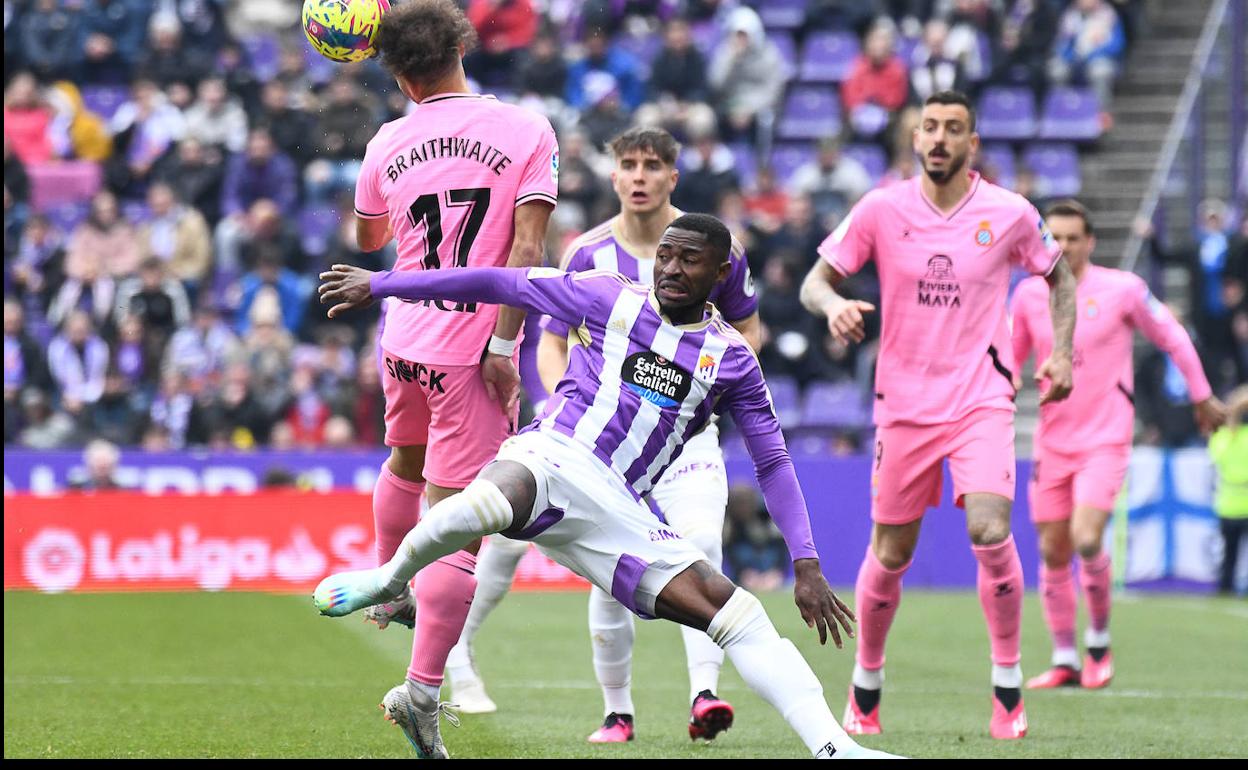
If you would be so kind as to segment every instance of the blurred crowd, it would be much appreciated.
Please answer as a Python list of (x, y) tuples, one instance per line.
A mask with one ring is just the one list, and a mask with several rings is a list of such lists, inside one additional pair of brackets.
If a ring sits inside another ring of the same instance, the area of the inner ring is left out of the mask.
[[(382, 269), (393, 262), (393, 252), (361, 253), (354, 242), (351, 193), (366, 144), (381, 124), (412, 109), (375, 61), (339, 66), (317, 57), (302, 38), (297, 0), (4, 0), (4, 226), (5, 444), (45, 449), (81, 445), (94, 437), (145, 449), (379, 446), (383, 404), (375, 357), (376, 308), (328, 323), (314, 297), (315, 274), (336, 261)], [(760, 293), (765, 371), (803, 387), (813, 381), (854, 382), (867, 394), (875, 360), (872, 342), (850, 349), (835, 343), (797, 301), (797, 289), (818, 245), (864, 192), (917, 173), (908, 140), (922, 99), (936, 90), (1010, 84), (1042, 93), (1054, 84), (1075, 82), (1094, 87), (1107, 111), (1115, 78), (1139, 20), (1138, 1), (1095, 0), (467, 0), (464, 5), (481, 41), (464, 62), (474, 86), (543, 111), (555, 125), (561, 144), (560, 202), (552, 222), (548, 253), (553, 264), (571, 238), (619, 210), (607, 178), (606, 139), (636, 123), (664, 125), (685, 144), (674, 204), (686, 210), (716, 212), (745, 244)], [(836, 75), (844, 128), (814, 141), (796, 165), (777, 163), (776, 125), (786, 94), (797, 82), (792, 52), (831, 29), (854, 37), (859, 46), (843, 75)], [(850, 281), (851, 294), (878, 299), (878, 282), (869, 271)], [(1043, 205), (1026, 167), (1010, 180), (1018, 191)], [(1230, 265), (1244, 247), (1221, 223)], [(990, 161), (979, 170), (996, 180)]]

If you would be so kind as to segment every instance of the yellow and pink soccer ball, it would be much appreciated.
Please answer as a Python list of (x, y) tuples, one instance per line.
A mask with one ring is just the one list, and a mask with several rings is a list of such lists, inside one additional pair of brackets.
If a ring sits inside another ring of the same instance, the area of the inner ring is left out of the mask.
[(302, 25), (308, 41), (319, 54), (335, 62), (358, 62), (373, 56), (376, 52), (374, 44), (375, 36), (382, 17), (390, 8), (390, 0), (304, 0), (302, 8)]

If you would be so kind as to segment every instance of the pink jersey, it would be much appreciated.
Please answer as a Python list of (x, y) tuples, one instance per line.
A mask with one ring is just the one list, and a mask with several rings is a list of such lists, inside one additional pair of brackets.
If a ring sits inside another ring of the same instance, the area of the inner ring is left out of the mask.
[(1018, 265), (1033, 273), (1047, 275), (1060, 257), (1060, 250), (1035, 208), (1020, 196), (983, 180), (973, 172), (970, 189), (963, 201), (948, 214), (942, 213), (923, 194), (918, 177), (867, 193), (819, 248), (819, 255), (844, 276), (852, 275), (874, 258), (880, 278), (882, 302), (881, 344), (876, 372), (875, 421), (880, 426), (902, 423), (923, 425), (954, 422), (981, 406), (1013, 410), (1012, 357), (1006, 310), (1010, 265)]
[[(355, 193), (356, 215), (365, 218), (389, 217), (397, 243), (396, 271), (505, 266), (511, 249), (515, 207), (530, 201), (557, 202), (558, 160), (556, 137), (548, 120), (534, 112), (481, 95), (456, 93), (431, 96), (418, 104), (411, 114), (383, 125), (368, 145)], [(499, 314), (496, 304), (427, 301), (393, 303), (387, 312), (382, 348), (404, 359), (428, 364), (463, 365), (478, 363)]]
[[(1133, 273), (1090, 265), (1077, 285), (1078, 318), (1074, 338), (1073, 365), (1074, 388), (1067, 400), (1043, 406), (1036, 436), (1036, 449), (1070, 455), (1106, 446), (1131, 444), (1134, 424), (1132, 342), (1135, 329), (1172, 357), (1186, 380), (1193, 400), (1202, 401), (1212, 394), (1191, 339), (1167, 308), (1152, 295), (1144, 281)], [(1031, 278), (1019, 284), (1012, 303), (1014, 357), (1021, 365), (1034, 350), (1038, 363), (1048, 358), (1054, 345), (1049, 312), (1049, 288), (1045, 281)]]

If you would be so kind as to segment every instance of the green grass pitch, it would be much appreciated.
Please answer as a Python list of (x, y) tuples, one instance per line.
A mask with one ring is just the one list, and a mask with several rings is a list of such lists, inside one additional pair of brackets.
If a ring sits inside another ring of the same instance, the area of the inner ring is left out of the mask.
[[(399, 730), (383, 721), (377, 703), (405, 670), (411, 633), (397, 627), (380, 632), (355, 617), (333, 620), (316, 616), (307, 597), (250, 594), (40, 595), (7, 592), (4, 601), (4, 757), (413, 757)], [(1053, 691), (1026, 694), (1032, 733), (1022, 742), (1002, 743), (988, 739), (987, 641), (974, 593), (907, 592), (890, 641), (888, 675), (882, 714), (886, 733), (864, 740), (869, 745), (917, 757), (1248, 757), (1248, 604), (1241, 601), (1167, 596), (1126, 597), (1114, 606), (1117, 678), (1105, 692)], [(516, 594), (507, 598), (479, 636), (476, 659), (501, 710), (490, 716), (464, 715), (462, 728), (443, 727), (447, 747), (455, 757), (674, 757), (679, 758), (804, 757), (806, 752), (782, 720), (727, 667), (720, 692), (737, 707), (737, 724), (712, 744), (691, 744), (685, 729), (688, 708), (683, 650), (676, 627), (660, 622), (639, 623), (633, 680), (639, 738), (626, 746), (590, 746), (584, 740), (601, 719), (601, 700), (592, 676), (584, 594)], [(853, 649), (820, 648), (784, 593), (763, 597), (782, 634), (794, 639), (821, 678), (834, 713), (842, 711)], [(1028, 595), (1024, 629), (1024, 671), (1032, 676), (1047, 664), (1048, 649), (1037, 600)]]

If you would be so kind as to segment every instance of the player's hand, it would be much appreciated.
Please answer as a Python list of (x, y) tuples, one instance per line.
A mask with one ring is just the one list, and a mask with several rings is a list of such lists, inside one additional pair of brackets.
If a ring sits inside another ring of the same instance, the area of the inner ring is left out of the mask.
[(875, 306), (870, 303), (863, 301), (846, 299), (838, 296), (825, 307), (829, 332), (837, 341), (847, 345), (852, 342), (856, 343), (861, 342), (865, 339), (865, 323), (863, 314), (875, 311)]
[(1045, 379), (1049, 380), (1049, 389), (1041, 394), (1040, 405), (1058, 402), (1068, 397), (1073, 389), (1072, 363), (1069, 355), (1055, 351), (1037, 370), (1034, 376), (1037, 384)]
[(326, 316), (332, 319), (349, 310), (367, 307), (374, 302), (371, 290), (371, 279), (375, 272), (348, 265), (334, 264), (329, 271), (321, 273), (319, 277), (322, 282), (318, 289), (321, 304), (331, 305)]
[(519, 398), (520, 376), (516, 367), (511, 358), (486, 352), (481, 364), (481, 372), (489, 397), (499, 403), (504, 415), (512, 415)]
[(843, 643), (837, 624), (843, 627), (848, 638), (854, 637), (853, 624), (857, 621), (853, 611), (835, 595), (822, 573), (817, 559), (809, 558), (796, 560), (794, 564), (795, 579), (794, 600), (803, 619), (809, 627), (818, 629), (821, 644), (826, 644), (829, 631), (837, 648), (843, 648)]
[(1224, 403), (1215, 396), (1211, 396), (1203, 401), (1194, 404), (1195, 420), (1202, 434), (1207, 436), (1225, 423), (1228, 417), (1228, 411)]

